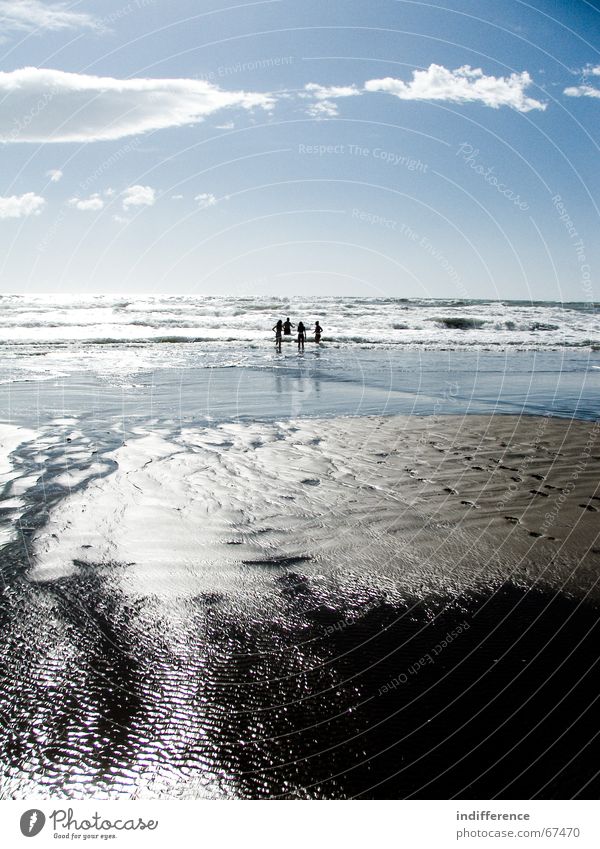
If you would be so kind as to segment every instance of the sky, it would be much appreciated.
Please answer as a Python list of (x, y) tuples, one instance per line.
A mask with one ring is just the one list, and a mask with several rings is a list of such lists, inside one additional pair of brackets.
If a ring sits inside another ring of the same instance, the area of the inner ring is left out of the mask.
[(600, 199), (600, 3), (583, 0), (437, 0), (267, 0), (249, 3), (213, 0), (83, 0), (79, 2), (0, 0), (0, 280), (4, 293), (129, 293), (237, 295), (317, 295), (591, 301), (598, 299)]

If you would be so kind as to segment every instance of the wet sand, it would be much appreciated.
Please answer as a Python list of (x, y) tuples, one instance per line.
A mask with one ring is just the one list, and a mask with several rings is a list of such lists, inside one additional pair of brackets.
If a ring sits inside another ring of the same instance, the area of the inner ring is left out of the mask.
[(505, 797), (597, 795), (598, 725), (593, 715), (600, 688), (597, 678), (600, 544), (600, 427), (592, 422), (537, 417), (469, 416), (310, 419), (183, 428), (154, 423), (120, 438), (65, 421), (21, 445), (11, 457), (18, 472), (4, 494), (38, 468), (35, 486), (27, 489), (17, 537), (3, 549), (4, 588), (0, 616), (5, 639), (0, 657), (1, 795), (194, 798)]

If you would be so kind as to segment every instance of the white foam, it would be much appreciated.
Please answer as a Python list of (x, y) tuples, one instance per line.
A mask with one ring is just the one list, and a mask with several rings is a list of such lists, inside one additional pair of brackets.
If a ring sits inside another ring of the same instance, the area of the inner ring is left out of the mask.
[(271, 362), (273, 351), (272, 327), (276, 318), (290, 314), (293, 321), (304, 320), (311, 339), (311, 329), (317, 318), (324, 328), (322, 353), (354, 348), (367, 349), (405, 348), (415, 350), (555, 350), (567, 347), (582, 347), (591, 352), (600, 347), (600, 319), (590, 304), (528, 303), (521, 302), (311, 297), (280, 300), (270, 298), (134, 296), (125, 300), (111, 296), (78, 297), (38, 296), (0, 296), (3, 311), (0, 318), (3, 342), (0, 364), (0, 382), (47, 379), (83, 370), (119, 377), (125, 386), (133, 384), (132, 375), (162, 366), (206, 368)]

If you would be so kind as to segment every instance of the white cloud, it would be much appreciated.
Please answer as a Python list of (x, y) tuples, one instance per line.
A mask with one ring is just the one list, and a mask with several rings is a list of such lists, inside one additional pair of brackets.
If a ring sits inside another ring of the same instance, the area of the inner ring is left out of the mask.
[(415, 70), (411, 81), (407, 83), (391, 77), (367, 81), (364, 87), (367, 92), (386, 92), (404, 100), (438, 100), (457, 103), (479, 102), (493, 108), (508, 106), (520, 112), (528, 112), (532, 110), (545, 110), (546, 104), (525, 95), (525, 91), (533, 82), (528, 72), (514, 73), (507, 77), (486, 76), (480, 68), (474, 69), (467, 65), (451, 70), (436, 64), (431, 64), (427, 70)]
[(124, 211), (131, 207), (148, 206), (154, 205), (156, 198), (155, 191), (151, 186), (134, 185), (125, 190), (122, 194), (123, 199), (122, 204)]
[(336, 117), (339, 113), (338, 108), (334, 101), (335, 99), (361, 95), (361, 91), (354, 85), (344, 86), (324, 86), (314, 83), (310, 83), (305, 86), (304, 92), (299, 96), (305, 99), (309, 98), (315, 101), (309, 105), (306, 111), (311, 117), (320, 118), (327, 118)]
[(354, 85), (344, 86), (324, 86), (314, 83), (310, 83), (305, 86), (305, 90), (311, 96), (320, 101), (361, 95), (361, 91)]
[(337, 117), (339, 113), (338, 105), (334, 102), (329, 100), (323, 100), (312, 104), (306, 109), (306, 113), (312, 117), (319, 118), (328, 118)]
[(174, 194), (176, 195), (172, 195), (172, 199), (177, 200), (183, 199), (185, 197), (181, 194)]
[(589, 77), (600, 77), (600, 65), (593, 65), (589, 63), (582, 68), (572, 71), (573, 75), (578, 75), (580, 79), (580, 84), (568, 87), (563, 90), (563, 94), (569, 97), (579, 97), (600, 98), (600, 89), (594, 87), (588, 80)]
[(81, 211), (98, 211), (104, 209), (104, 201), (98, 193), (94, 193), (90, 197), (82, 199), (76, 198), (69, 199), (69, 205)]
[(508, 106), (522, 112), (527, 112), (534, 109), (544, 110), (547, 105), (525, 95), (525, 90), (533, 83), (528, 72), (514, 73), (507, 77), (486, 76), (482, 70), (464, 66), (451, 71), (442, 66), (431, 64), (427, 70), (414, 70), (412, 79), (409, 83), (391, 77), (366, 81), (362, 90), (355, 85), (337, 86), (325, 86), (315, 83), (308, 83), (300, 97), (314, 101), (307, 107), (307, 113), (316, 118), (329, 118), (338, 116), (337, 99), (358, 96), (364, 92), (386, 92), (404, 100), (440, 100), (459, 103), (470, 102), (480, 102), (493, 108)]
[[(157, 197), (155, 191), (151, 186), (134, 185), (120, 193), (122, 200), (122, 208), (127, 211), (130, 207), (153, 206)], [(80, 198), (74, 197), (69, 200), (69, 205), (81, 211), (98, 211), (103, 210), (107, 202), (106, 198), (113, 198), (115, 195), (115, 189), (109, 188), (101, 192), (97, 192), (85, 198)], [(113, 218), (121, 222), (130, 220), (117, 215)]]
[(0, 219), (16, 218), (27, 217), (33, 215), (39, 215), (47, 202), (43, 198), (31, 192), (18, 196), (0, 197)]
[(222, 124), (216, 125), (216, 129), (225, 130), (229, 130), (234, 129), (235, 125), (233, 121), (229, 121)]
[(205, 81), (189, 79), (152, 79), (142, 78), (125, 80), (28, 67), (9, 72), (0, 72), (0, 98), (2, 105), (0, 116), (0, 142), (81, 142), (112, 140), (163, 128), (195, 124), (212, 114), (226, 108), (271, 108), (275, 101), (273, 95), (241, 91), (227, 91)]
[(198, 204), (201, 209), (211, 207), (217, 204), (217, 199), (214, 194), (210, 193), (202, 193), (194, 197), (194, 199)]
[(52, 169), (45, 173), (48, 178), (49, 178), (52, 183), (57, 183), (62, 179), (63, 175), (62, 170), (58, 169)]
[(37, 0), (0, 0), (0, 28), (4, 31), (33, 31), (38, 29), (51, 31), (69, 29), (102, 29), (100, 23), (91, 15), (84, 13), (71, 11), (66, 3), (60, 2), (50, 3)]
[(567, 96), (572, 97), (583, 97), (600, 98), (600, 89), (597, 89), (590, 85), (586, 84), (585, 85), (581, 85), (565, 88), (563, 93)]

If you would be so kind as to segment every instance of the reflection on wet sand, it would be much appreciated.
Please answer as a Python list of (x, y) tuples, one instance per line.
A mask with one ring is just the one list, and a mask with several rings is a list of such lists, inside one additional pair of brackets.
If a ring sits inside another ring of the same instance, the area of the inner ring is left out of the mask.
[[(158, 422), (125, 435), (66, 420), (24, 440), (14, 453), (4, 498), (36, 469), (35, 483), (24, 489), (17, 535), (3, 550), (0, 673), (2, 796), (244, 798), (449, 797), (595, 796), (598, 751), (591, 707), (597, 697), (597, 595), (598, 428), (591, 423), (528, 418), (472, 417), (307, 420), (184, 428)], [(305, 385), (301, 374), (281, 394), (301, 406)]]

